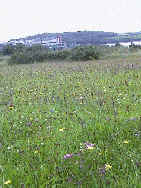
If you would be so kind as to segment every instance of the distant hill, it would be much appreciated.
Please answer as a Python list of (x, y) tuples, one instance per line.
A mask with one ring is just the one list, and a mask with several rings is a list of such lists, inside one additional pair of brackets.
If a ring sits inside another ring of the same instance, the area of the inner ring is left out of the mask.
[[(104, 44), (108, 42), (113, 42), (115, 41), (111, 38), (113, 38), (118, 36), (118, 34), (113, 32), (95, 31), (76, 31), (78, 32), (73, 32), (55, 33), (47, 33), (39, 34), (31, 36), (24, 38), (24, 40), (41, 41), (41, 40), (43, 41), (50, 40), (59, 36), (61, 36), (63, 41), (66, 42), (67, 46), (70, 47), (76, 46), (79, 45), (95, 45)], [(20, 40), (23, 39), (22, 37)], [(108, 41), (107, 40), (108, 38)]]
[(66, 43), (67, 47), (73, 47), (83, 45), (100, 45), (109, 43), (126, 42), (130, 42), (134, 41), (141, 40), (141, 32), (127, 33), (125, 33), (121, 34), (112, 32), (96, 31), (78, 31), (76, 32), (72, 32), (54, 33), (46, 33), (29, 36), (24, 38), (14, 39), (13, 39), (8, 42), (14, 41), (18, 42), (23, 41), (23, 43), (26, 43), (30, 41), (31, 43), (35, 44), (39, 44), (43, 41), (48, 41), (57, 38), (59, 35), (65, 43)]

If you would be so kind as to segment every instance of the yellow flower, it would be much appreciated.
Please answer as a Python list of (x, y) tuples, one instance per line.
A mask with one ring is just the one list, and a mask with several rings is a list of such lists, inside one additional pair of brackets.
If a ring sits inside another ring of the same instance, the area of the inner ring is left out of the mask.
[(62, 128), (58, 130), (61, 132), (63, 132), (65, 128)]
[(84, 142), (86, 149), (90, 150), (94, 149), (95, 145), (95, 144), (90, 143), (86, 142), (85, 144)]
[(122, 142), (125, 144), (127, 144), (130, 143), (126, 140)]
[(10, 181), (12, 180), (6, 180), (8, 181), (4, 182), (5, 185), (13, 183)]
[(11, 110), (15, 107), (12, 106), (10, 106), (9, 109)]
[(108, 164), (105, 164), (105, 169), (106, 171), (112, 168), (112, 166)]
[(37, 149), (34, 153), (36, 153), (34, 154), (38, 153)]
[(87, 149), (91, 150), (95, 148), (92, 146), (87, 146)]

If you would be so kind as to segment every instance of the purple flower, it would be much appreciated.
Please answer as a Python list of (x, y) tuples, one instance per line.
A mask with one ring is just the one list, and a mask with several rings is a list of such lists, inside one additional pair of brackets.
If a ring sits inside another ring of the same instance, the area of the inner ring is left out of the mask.
[(65, 156), (64, 154), (64, 159), (72, 158), (73, 154), (66, 154)]
[(90, 143), (86, 142), (85, 144), (84, 142), (86, 149), (94, 149), (95, 144)]
[(52, 113), (56, 111), (53, 109), (50, 110), (51, 114)]

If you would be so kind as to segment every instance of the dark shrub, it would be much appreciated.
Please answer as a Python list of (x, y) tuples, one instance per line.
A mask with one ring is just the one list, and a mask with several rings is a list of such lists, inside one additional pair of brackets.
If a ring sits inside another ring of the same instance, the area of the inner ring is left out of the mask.
[(129, 45), (130, 52), (131, 51), (138, 51), (136, 50), (141, 49), (141, 45), (138, 45), (133, 44)]
[(15, 49), (14, 48), (14, 47), (10, 45), (6, 45), (6, 47), (5, 45), (2, 51), (3, 55), (9, 55), (13, 54)]
[(100, 52), (97, 47), (93, 46), (88, 46), (86, 47), (77, 47), (71, 50), (71, 52), (70, 59), (72, 60), (81, 61), (79, 60), (85, 61), (95, 59), (99, 59), (100, 55)]
[(21, 44), (18, 44), (14, 46), (12, 45), (7, 45), (3, 47), (2, 51), (3, 55), (11, 55), (17, 52), (20, 52), (25, 50), (27, 48), (25, 46)]
[(94, 46), (78, 47), (75, 48), (70, 50), (59, 50), (53, 51), (41, 46), (32, 46), (34, 47), (30, 47), (20, 48), (16, 49), (12, 55), (11, 54), (11, 59), (9, 60), (9, 64), (25, 64), (37, 62), (42, 62), (48, 60), (70, 60), (81, 61), (79, 60), (85, 61), (95, 59), (99, 59), (100, 55), (100, 50), (98, 50), (98, 48)]

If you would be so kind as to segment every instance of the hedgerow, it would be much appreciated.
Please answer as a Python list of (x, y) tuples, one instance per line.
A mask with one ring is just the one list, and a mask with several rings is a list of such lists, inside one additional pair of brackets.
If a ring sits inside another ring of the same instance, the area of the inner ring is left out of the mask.
[(38, 62), (43, 62), (49, 60), (60, 60), (81, 61), (79, 60), (84, 61), (95, 59), (99, 59), (100, 55), (100, 50), (98, 50), (98, 48), (94, 46), (79, 47), (73, 48), (75, 49), (56, 50), (54, 51), (44, 47), (40, 46), (35, 46), (33, 47), (26, 47), (23, 49), (19, 51), (19, 49), (15, 49), (11, 56), (10, 61), (9, 59), (9, 64), (26, 64)]

